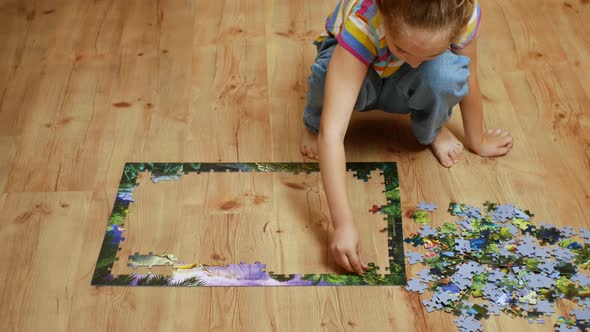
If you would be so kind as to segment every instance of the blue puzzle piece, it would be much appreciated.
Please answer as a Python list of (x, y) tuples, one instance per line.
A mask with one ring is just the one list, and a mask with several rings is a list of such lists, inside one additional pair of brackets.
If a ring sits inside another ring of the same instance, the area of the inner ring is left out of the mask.
[(417, 205), (417, 208), (420, 210), (432, 212), (437, 208), (434, 202), (428, 203), (424, 201)]
[(427, 284), (423, 283), (420, 279), (412, 279), (408, 281), (408, 286), (405, 287), (406, 290), (419, 293), (422, 294), (428, 288)]
[(424, 261), (423, 255), (417, 252), (409, 251), (407, 251), (405, 255), (408, 259), (408, 263), (410, 264), (414, 264), (419, 263)]

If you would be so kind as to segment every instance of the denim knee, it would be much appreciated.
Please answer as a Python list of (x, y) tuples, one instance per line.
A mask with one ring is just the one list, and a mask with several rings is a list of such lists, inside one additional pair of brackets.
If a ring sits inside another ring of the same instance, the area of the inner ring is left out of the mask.
[(412, 110), (412, 127), (415, 135), (419, 142), (426, 145), (430, 144), (437, 136), (441, 127), (450, 119), (452, 108), (464, 98), (468, 93), (468, 83), (470, 59), (468, 57), (456, 55), (449, 51), (447, 51), (436, 58), (423, 64), (419, 68), (419, 83), (409, 99), (408, 105)]
[[(422, 64), (419, 69), (423, 87), (431, 96), (441, 98), (449, 106), (446, 108), (451, 108), (464, 98), (468, 93), (468, 87), (467, 83), (470, 73), (469, 67), (470, 61), (469, 57), (454, 54), (450, 51), (447, 51), (433, 59)], [(409, 105), (415, 109), (421, 109), (420, 105)], [(418, 99), (413, 102), (419, 103)]]

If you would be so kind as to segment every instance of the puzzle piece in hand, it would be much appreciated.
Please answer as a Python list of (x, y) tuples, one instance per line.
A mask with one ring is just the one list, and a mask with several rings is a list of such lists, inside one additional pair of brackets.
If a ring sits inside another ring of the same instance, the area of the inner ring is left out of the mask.
[(419, 293), (422, 294), (427, 289), (428, 285), (424, 283), (419, 279), (412, 279), (408, 281), (408, 286), (405, 287), (406, 290)]
[(423, 255), (417, 252), (409, 251), (408, 250), (405, 256), (408, 258), (408, 263), (410, 264), (414, 264), (419, 263), (424, 261)]
[(421, 210), (432, 212), (436, 209), (437, 209), (436, 204), (432, 202), (428, 203), (424, 201), (417, 205), (417, 207), (420, 211)]

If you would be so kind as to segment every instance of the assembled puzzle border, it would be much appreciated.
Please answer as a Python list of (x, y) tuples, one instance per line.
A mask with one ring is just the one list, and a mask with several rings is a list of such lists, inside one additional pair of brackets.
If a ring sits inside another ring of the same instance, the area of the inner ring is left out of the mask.
[(110, 272), (117, 258), (121, 243), (126, 239), (123, 235), (129, 207), (133, 202), (133, 193), (138, 184), (138, 174), (142, 172), (150, 172), (152, 182), (176, 180), (189, 173), (218, 172), (278, 172), (305, 173), (319, 172), (319, 164), (315, 163), (127, 163), (124, 168), (117, 194), (92, 279), (92, 285), (99, 286), (289, 286), (335, 286), (358, 285), (406, 285), (406, 278), (404, 260), (401, 209), (401, 201), (396, 163), (346, 163), (347, 171), (352, 171), (358, 179), (368, 183), (371, 171), (379, 171), (383, 177), (387, 204), (382, 206), (373, 205), (369, 212), (383, 214), (387, 224), (388, 246), (389, 266), (385, 268), (387, 274), (378, 274), (379, 267), (369, 263), (370, 268), (363, 275), (349, 274), (276, 274), (266, 271), (266, 265), (261, 262), (232, 264), (217, 266), (181, 263), (172, 253), (152, 253), (131, 255), (127, 265), (134, 268), (171, 265), (173, 269), (172, 275), (144, 274), (115, 275)]

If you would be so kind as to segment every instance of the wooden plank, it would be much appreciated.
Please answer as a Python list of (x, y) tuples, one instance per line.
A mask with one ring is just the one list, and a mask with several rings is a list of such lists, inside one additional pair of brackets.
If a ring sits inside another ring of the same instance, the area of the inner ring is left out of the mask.
[(4, 193), (5, 186), (8, 180), (8, 176), (12, 168), (12, 162), (17, 150), (18, 141), (18, 137), (0, 136), (0, 193)]
[(91, 194), (87, 192), (69, 192), (67, 193), (8, 193), (0, 214), (0, 239), (4, 245), (0, 255), (0, 279), (2, 286), (0, 290), (0, 302), (3, 308), (0, 312), (1, 330), (41, 330), (49, 328), (65, 330), (69, 319), (73, 294), (77, 291), (68, 284), (77, 278), (78, 263), (82, 256), (81, 248), (84, 241), (80, 234), (85, 225), (79, 221), (87, 219)]

